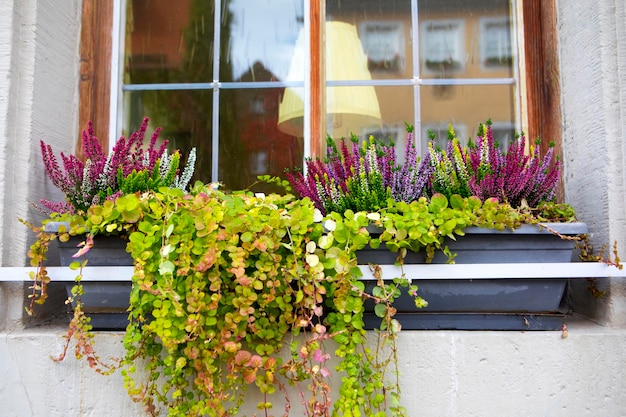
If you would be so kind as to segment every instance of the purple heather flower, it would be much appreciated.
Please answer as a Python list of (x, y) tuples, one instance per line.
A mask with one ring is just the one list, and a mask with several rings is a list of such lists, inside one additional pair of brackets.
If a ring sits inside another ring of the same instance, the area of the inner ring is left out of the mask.
[(84, 162), (75, 155), (60, 154), (63, 167), (61, 168), (50, 146), (41, 141), (41, 150), (46, 174), (52, 182), (56, 186), (66, 195), (66, 202), (62, 204), (45, 203), (45, 207), (49, 208), (64, 209), (66, 203), (72, 206), (75, 210), (86, 210), (90, 205), (97, 204), (119, 192), (119, 185), (117, 181), (118, 169), (125, 177), (134, 171), (147, 170), (151, 173), (167, 148), (167, 140), (156, 149), (160, 128), (156, 129), (146, 149), (143, 141), (149, 118), (145, 118), (137, 132), (132, 133), (129, 139), (121, 137), (116, 143), (111, 154), (107, 154), (100, 144), (94, 133), (93, 125), (89, 121), (87, 130), (82, 133), (81, 142), (84, 158)]

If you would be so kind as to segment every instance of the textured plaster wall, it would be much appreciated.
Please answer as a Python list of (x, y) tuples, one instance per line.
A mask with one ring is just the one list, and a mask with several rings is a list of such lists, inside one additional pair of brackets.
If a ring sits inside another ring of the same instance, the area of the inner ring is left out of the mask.
[[(606, 0), (587, 2), (572, 0), (560, 0), (559, 5), (559, 38), (562, 91), (566, 200), (575, 207), (581, 220), (589, 224), (591, 241), (597, 249), (604, 244), (612, 245), (616, 240), (623, 253), (626, 247), (626, 126), (626, 9), (622, 0)], [(597, 287), (607, 290), (609, 296), (600, 300), (592, 299), (584, 287), (577, 288), (574, 295), (578, 308), (598, 321), (616, 326), (626, 326), (626, 287), (623, 280), (598, 280)]]
[[(34, 26), (33, 10), (28, 8), (23, 11), (17, 2), (3, 0), (1, 4), (2, 10), (2, 45), (1, 66), (2, 76), (0, 80), (2, 84), (1, 115), (3, 119), (0, 141), (0, 188), (2, 199), (0, 215), (0, 223), (5, 232), (15, 231), (16, 208), (24, 204), (24, 198), (13, 194), (15, 190), (14, 186), (20, 184), (18, 178), (23, 177), (23, 171), (28, 161), (28, 141), (16, 141), (14, 137), (22, 137), (27, 130), (32, 106), (32, 74), (34, 51), (34, 42), (33, 38)], [(11, 242), (5, 238), (0, 243), (0, 261), (2, 265), (9, 265)], [(15, 244), (20, 247), (20, 235), (25, 236), (25, 233), (17, 233)], [(16, 150), (25, 145), (21, 153), (16, 156)], [(27, 6), (28, 0), (22, 6)]]
[[(31, 205), (43, 197), (61, 201), (62, 197), (45, 179), (40, 155), (39, 140), (43, 139), (52, 144), (57, 151), (71, 151), (76, 142), (78, 55), (80, 24), (80, 0), (74, 0), (0, 0), (0, 99), (0, 228), (2, 235), (0, 242), (0, 266), (26, 266), (26, 252), (33, 235), (17, 218), (22, 218), (36, 223), (41, 221), (41, 215)], [(22, 283), (0, 283), (0, 328), (18, 328), (22, 319)]]
[[(0, 94), (0, 192), (0, 196), (5, 195), (6, 171), (6, 158), (4, 152), (1, 152), (5, 147), (8, 135), (9, 127), (7, 121), (7, 116), (9, 105), (9, 97), (7, 93), (9, 86), (10, 69), (12, 60), (11, 57), (13, 46), (13, 35), (12, 31), (13, 15), (13, 6), (10, 2), (4, 1), (0, 1), (0, 16), (4, 17), (0, 22), (0, 91), (6, 92)], [(0, 210), (0, 224), (4, 224), (4, 213)], [(2, 247), (2, 243), (0, 243), (0, 250)]]
[[(405, 332), (401, 334), (399, 343), (403, 405), (407, 407), (409, 416), (432, 417), (616, 417), (626, 415), (626, 376), (622, 359), (626, 354), (626, 330), (606, 329), (595, 325), (571, 323), (568, 338), (563, 339), (560, 332), (461, 332), (443, 331)], [(129, 399), (124, 390), (121, 375), (101, 376), (86, 368), (83, 363), (70, 358), (60, 363), (53, 363), (48, 356), (60, 352), (62, 345), (61, 333), (48, 330), (7, 334), (0, 336), (0, 375), (11, 376), (0, 379), (0, 414), (4, 417), (111, 417), (135, 417), (144, 415), (140, 406)], [(100, 333), (96, 341), (101, 357), (120, 356), (121, 334)], [(302, 416), (297, 393), (290, 391), (294, 416)], [(253, 406), (241, 412), (240, 416), (254, 416), (254, 405), (262, 399), (257, 395), (251, 401)], [(274, 415), (281, 415), (282, 400), (280, 395), (272, 399), (278, 408)], [(336, 381), (333, 386), (336, 392), (338, 386)]]
[(26, 261), (25, 254), (30, 235), (26, 227), (19, 223), (17, 219), (41, 220), (31, 205), (43, 196), (61, 199), (44, 179), (43, 167), (40, 161), (39, 140), (44, 139), (53, 145), (57, 151), (70, 151), (76, 141), (78, 54), (80, 22), (79, 18), (80, 0), (0, 0), (0, 89), (3, 93), (0, 98), (0, 215), (3, 236), (12, 238), (0, 240), (0, 266), (24, 266)]

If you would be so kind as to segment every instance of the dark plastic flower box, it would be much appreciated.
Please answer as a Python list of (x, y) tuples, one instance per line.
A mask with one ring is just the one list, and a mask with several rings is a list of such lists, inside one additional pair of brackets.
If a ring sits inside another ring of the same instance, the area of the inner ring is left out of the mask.
[[(404, 329), (514, 330), (559, 330), (565, 317), (566, 307), (563, 303), (568, 278), (505, 278), (497, 279), (429, 279), (425, 277), (414, 277), (412, 282), (419, 287), (418, 292), (428, 303), (428, 307), (421, 309), (416, 308), (412, 298), (407, 295), (402, 296), (393, 304), (398, 311), (397, 316)], [(524, 263), (570, 263), (572, 259), (575, 241), (561, 238), (550, 231), (537, 225), (523, 225), (520, 229), (499, 231), (493, 229), (469, 228), (465, 230), (466, 235), (447, 242), (457, 264), (519, 263), (522, 269)], [(382, 247), (377, 249), (366, 249), (357, 254), (359, 264), (393, 264), (397, 255)], [(554, 223), (545, 225), (565, 236), (573, 236), (586, 233), (588, 229), (584, 223)], [(405, 259), (405, 265), (425, 263), (425, 253), (409, 252)], [(366, 304), (366, 322), (369, 328), (376, 327), (380, 321), (372, 312), (373, 306), (371, 302)], [(436, 253), (432, 263), (445, 264), (448, 258), (441, 253)]]
[[(81, 298), (85, 314), (91, 318), (91, 324), (94, 330), (124, 330), (128, 323), (128, 313), (131, 282), (122, 280), (116, 282), (113, 276), (111, 281), (101, 281), (97, 282), (83, 281), (84, 293)], [(85, 240), (82, 236), (73, 236), (66, 242), (61, 242), (57, 240), (60, 266), (68, 266), (75, 261), (88, 260), (87, 266), (133, 266), (132, 257), (126, 251), (127, 241), (119, 236), (113, 235), (109, 236), (94, 236), (94, 246), (85, 254), (77, 258), (73, 257), (80, 248), (80, 243)], [(59, 223), (49, 223), (45, 226), (47, 231), (58, 231)], [(66, 286), (69, 295), (75, 283), (69, 281)]]

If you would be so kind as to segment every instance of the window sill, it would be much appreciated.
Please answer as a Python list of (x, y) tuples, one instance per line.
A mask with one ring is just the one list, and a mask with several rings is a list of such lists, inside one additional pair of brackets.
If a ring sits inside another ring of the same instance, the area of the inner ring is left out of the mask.
[[(405, 265), (401, 268), (394, 265), (381, 265), (383, 276), (400, 276), (403, 268), (405, 275), (409, 278), (432, 279), (505, 279), (528, 278), (591, 278), (614, 277), (626, 277), (626, 269), (621, 270), (616, 267), (597, 262), (576, 262), (572, 263), (503, 263), (477, 264), (419, 264)], [(83, 270), (83, 281), (130, 281), (133, 271), (133, 266), (107, 266), (91, 267), (87, 266)], [(36, 270), (32, 267), (0, 267), (0, 282), (30, 281), (30, 273)], [(67, 267), (47, 267), (48, 273), (53, 281), (74, 281), (78, 273)], [(374, 276), (368, 265), (360, 265), (364, 280), (375, 280)]]

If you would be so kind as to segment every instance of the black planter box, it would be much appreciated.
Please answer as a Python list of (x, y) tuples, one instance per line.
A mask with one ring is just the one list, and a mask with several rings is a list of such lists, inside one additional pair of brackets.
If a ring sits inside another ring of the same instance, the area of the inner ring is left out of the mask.
[[(128, 313), (131, 281), (115, 281), (113, 276), (111, 281), (101, 281), (97, 282), (83, 281), (84, 293), (81, 297), (85, 314), (91, 318), (91, 324), (94, 330), (124, 330), (128, 324)], [(69, 266), (72, 262), (88, 260), (87, 266), (133, 266), (133, 259), (126, 251), (127, 241), (119, 236), (95, 236), (93, 247), (85, 254), (77, 258), (73, 257), (80, 248), (80, 243), (85, 240), (82, 236), (73, 236), (66, 242), (61, 242), (57, 240), (60, 266)], [(59, 223), (46, 224), (46, 231), (58, 231)], [(66, 287), (69, 296), (74, 283), (67, 282)]]
[[(511, 330), (560, 330), (567, 310), (563, 303), (568, 278), (540, 278), (536, 277), (491, 279), (429, 279), (420, 277), (411, 281), (418, 286), (418, 294), (428, 302), (427, 308), (418, 309), (410, 296), (404, 294), (393, 304), (398, 311), (396, 317), (405, 329)], [(575, 242), (555, 235), (550, 231), (537, 225), (524, 225), (516, 230), (497, 231), (493, 229), (469, 228), (465, 230), (466, 235), (447, 242), (457, 264), (518, 263), (522, 269), (524, 263), (571, 263)], [(393, 264), (397, 256), (382, 246), (377, 249), (366, 249), (357, 253), (358, 264)], [(587, 226), (583, 223), (553, 223), (546, 226), (564, 235), (577, 235), (587, 233)], [(373, 302), (367, 302), (366, 307), (366, 324), (368, 328), (377, 327), (381, 320), (373, 314)], [(405, 258), (405, 265), (425, 263), (425, 253), (408, 252)], [(446, 263), (447, 257), (438, 251), (432, 262), (438, 264)], [(375, 284), (367, 284), (370, 288)]]

